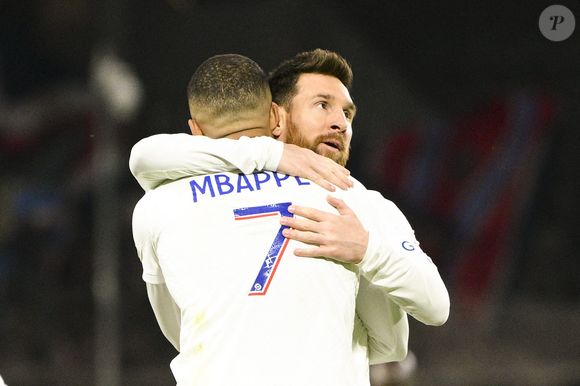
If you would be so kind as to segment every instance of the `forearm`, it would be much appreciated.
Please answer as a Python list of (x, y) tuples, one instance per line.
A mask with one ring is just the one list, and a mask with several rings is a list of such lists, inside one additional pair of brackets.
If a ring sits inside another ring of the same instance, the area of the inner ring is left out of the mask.
[(372, 284), (381, 288), (388, 293), (390, 298), (407, 313), (424, 324), (433, 325), (441, 325), (448, 319), (450, 305), (449, 295), (437, 268), (430, 258), (422, 251), (411, 227), (405, 217), (395, 205), (376, 192), (372, 192), (367, 199), (375, 210), (373, 220), (369, 224), (369, 238), (366, 252), (359, 266), (361, 272)]
[(369, 248), (360, 266), (363, 274), (370, 282), (386, 291), (392, 300), (406, 312), (422, 323), (429, 325), (442, 325), (448, 319), (450, 304), (448, 292), (436, 266), (431, 262), (429, 257), (414, 244), (415, 250), (409, 251), (402, 247), (393, 246), (387, 241), (379, 239), (372, 231), (369, 238)]
[(282, 156), (283, 144), (269, 137), (257, 137), (253, 138), (243, 137), (238, 140), (226, 139), (213, 139), (208, 137), (183, 134), (158, 134), (143, 139), (133, 146), (130, 157), (129, 166), (132, 173), (144, 190), (153, 189), (165, 181), (178, 179), (189, 176), (227, 171), (234, 171), (238, 170), (246, 174), (261, 170), (276, 170)]

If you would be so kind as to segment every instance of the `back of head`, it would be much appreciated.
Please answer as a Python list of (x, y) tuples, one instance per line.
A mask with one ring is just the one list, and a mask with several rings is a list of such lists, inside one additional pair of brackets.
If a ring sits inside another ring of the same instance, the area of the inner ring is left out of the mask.
[(207, 128), (217, 137), (224, 135), (223, 131), (217, 132), (246, 117), (258, 114), (267, 116), (271, 106), (271, 96), (266, 75), (259, 65), (245, 56), (234, 54), (225, 54), (211, 57), (202, 63), (196, 70), (189, 82), (187, 90), (190, 111), (192, 119), (196, 120), (202, 127)]
[(316, 49), (311, 51), (302, 52), (290, 59), (283, 62), (269, 74), (269, 82), (273, 100), (279, 105), (287, 107), (296, 93), (296, 84), (301, 74), (313, 73), (332, 76), (338, 79), (350, 90), (352, 84), (353, 76), (352, 70), (350, 64), (341, 56), (337, 53), (331, 51), (320, 49)]

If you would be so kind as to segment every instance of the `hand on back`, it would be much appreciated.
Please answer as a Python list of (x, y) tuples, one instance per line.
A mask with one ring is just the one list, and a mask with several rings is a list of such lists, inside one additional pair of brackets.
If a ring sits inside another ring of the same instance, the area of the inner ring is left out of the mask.
[(311, 247), (295, 249), (295, 255), (303, 257), (324, 257), (346, 263), (359, 263), (363, 258), (366, 252), (369, 237), (368, 232), (363, 226), (356, 215), (344, 201), (328, 195), (328, 201), (339, 213), (335, 214), (312, 208), (295, 205), (289, 206), (289, 211), (295, 215), (294, 217), (281, 217), (280, 223), (290, 228), (283, 230), (283, 235), (288, 238), (306, 243)]

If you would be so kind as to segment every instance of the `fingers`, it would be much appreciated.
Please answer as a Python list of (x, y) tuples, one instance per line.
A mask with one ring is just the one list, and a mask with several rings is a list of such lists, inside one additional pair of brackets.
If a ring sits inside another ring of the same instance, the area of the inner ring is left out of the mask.
[(296, 248), (294, 251), (294, 255), (301, 257), (320, 257), (325, 256), (325, 253), (323, 248), (318, 246), (314, 246), (310, 248)]
[[(313, 208), (296, 205), (291, 205), (288, 209), (290, 213), (292, 213), (296, 215), (312, 221), (319, 222), (329, 218), (329, 216), (333, 216), (334, 214)], [(298, 221), (296, 218), (292, 218), (293, 220)]]
[(295, 256), (308, 257), (314, 257), (327, 256), (329, 252), (325, 252), (330, 241), (326, 235), (325, 227), (319, 222), (305, 218), (287, 217), (283, 216), (280, 220), (281, 224), (287, 227), (282, 230), (283, 236), (289, 239), (301, 242), (312, 247), (310, 248), (297, 248), (294, 252)]
[(305, 231), (314, 232), (318, 230), (317, 225), (318, 223), (307, 218), (301, 218), (281, 216), (280, 220), (280, 224), (299, 231)]
[(309, 248), (296, 248), (294, 251), (294, 255), (301, 257), (314, 257), (333, 256), (332, 248), (328, 246), (324, 245), (324, 237), (316, 233), (299, 231), (295, 229), (288, 228), (283, 230), (282, 234), (287, 238), (293, 240), (309, 245)]
[(301, 257), (326, 257), (334, 255), (332, 249), (327, 246), (322, 245), (318, 239), (317, 235), (309, 232), (302, 232), (290, 229), (285, 229), (283, 232), (287, 238), (298, 241), (302, 242), (310, 246), (307, 248), (294, 248), (294, 255)]
[(327, 202), (332, 206), (338, 211), (340, 215), (344, 215), (353, 213), (352, 209), (342, 200), (332, 196), (328, 195), (327, 198)]
[(336, 186), (343, 190), (345, 190), (352, 186), (352, 182), (349, 178), (349, 174), (348, 170), (343, 168), (337, 164), (330, 160), (328, 160), (331, 164), (317, 166), (317, 169), (313, 168), (308, 177), (311, 181), (327, 190), (334, 192)]
[(287, 238), (307, 244), (313, 245), (317, 246), (321, 244), (321, 235), (313, 232), (300, 231), (295, 229), (287, 228), (282, 231), (283, 236)]
[(327, 190), (333, 192), (336, 190), (335, 186), (345, 190), (352, 186), (353, 182), (349, 179), (350, 171), (332, 160), (326, 157), (317, 154), (312, 150), (301, 148), (295, 145), (285, 144), (283, 154), (276, 171), (290, 175), (306, 178)]
[(330, 180), (331, 182), (343, 190), (347, 190), (348, 188), (352, 187), (352, 183), (349, 179), (347, 175), (341, 174), (336, 175), (336, 173)]
[[(310, 207), (295, 205), (291, 205), (288, 209), (290, 213), (303, 218), (303, 219), (295, 217), (281, 217), (281, 223), (297, 229), (301, 226), (303, 231), (307, 229), (303, 227), (308, 226), (308, 230), (314, 230), (315, 224), (325, 221), (330, 221), (338, 215)], [(350, 207), (341, 199), (328, 195), (327, 198), (327, 202), (337, 210), (340, 216), (348, 215), (352, 215), (356, 216)], [(311, 220), (307, 223), (302, 220)], [(287, 221), (287, 223), (282, 223), (282, 221)]]
[(350, 171), (346, 168), (340, 165), (331, 159), (320, 155), (317, 155), (321, 158), (324, 158), (327, 164), (329, 169), (332, 169), (335, 173), (346, 176), (350, 176)]
[(350, 174), (349, 170), (337, 164), (333, 161), (324, 157), (321, 158), (325, 158), (325, 162), (320, 164), (320, 168), (316, 172), (323, 178), (333, 184), (344, 190), (349, 189), (347, 188), (352, 187), (353, 183), (349, 178)]
[(316, 175), (315, 177), (309, 179), (316, 184), (327, 190), (331, 192), (335, 192), (336, 190), (335, 185), (334, 185), (330, 182)]
[[(336, 216), (335, 214), (314, 208), (296, 205), (291, 205), (288, 209), (290, 213), (300, 216), (313, 221), (320, 222), (326, 220), (330, 220), (331, 217)], [(341, 215), (353, 214), (354, 213), (350, 207), (342, 200), (332, 196), (328, 194), (327, 198), (327, 202), (336, 209), (339, 213)]]

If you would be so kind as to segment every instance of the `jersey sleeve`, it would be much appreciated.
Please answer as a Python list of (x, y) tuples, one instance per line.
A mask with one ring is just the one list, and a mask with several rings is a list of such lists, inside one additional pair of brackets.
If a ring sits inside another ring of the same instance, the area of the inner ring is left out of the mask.
[(157, 321), (163, 334), (170, 343), (180, 352), (180, 337), (181, 315), (181, 311), (175, 302), (165, 284), (156, 284), (146, 283), (148, 297)]
[(196, 136), (183, 134), (159, 134), (142, 139), (132, 147), (129, 162), (129, 169), (145, 191), (155, 188), (165, 181), (178, 179), (189, 176), (229, 171), (240, 171), (245, 174), (249, 174), (255, 171), (268, 170), (275, 171), (281, 159), (283, 151), (283, 143), (269, 137), (242, 137), (237, 140), (224, 138), (214, 139), (203, 136)]
[(441, 325), (448, 319), (450, 304), (448, 292), (437, 268), (428, 255), (422, 251), (416, 238), (413, 230), (402, 212), (391, 201), (387, 200), (377, 192), (367, 191), (367, 198), (364, 203), (373, 214), (369, 226), (369, 241), (366, 253), (359, 265), (361, 274), (374, 286), (383, 290), (396, 305), (419, 321), (428, 325)]
[(361, 276), (358, 295), (356, 301), (356, 312), (362, 323), (365, 327), (368, 336), (367, 341), (369, 360), (370, 365), (403, 360), (406, 356), (408, 351), (409, 326), (406, 312), (393, 302), (385, 291), (378, 287), (373, 285), (363, 276)]
[(137, 203), (133, 213), (132, 224), (134, 241), (138, 256), (141, 261), (143, 269), (142, 277), (145, 282), (151, 284), (164, 284), (165, 280), (159, 264), (158, 258), (154, 248), (155, 236), (150, 227), (151, 223), (148, 218), (151, 214), (152, 207), (143, 199)]

